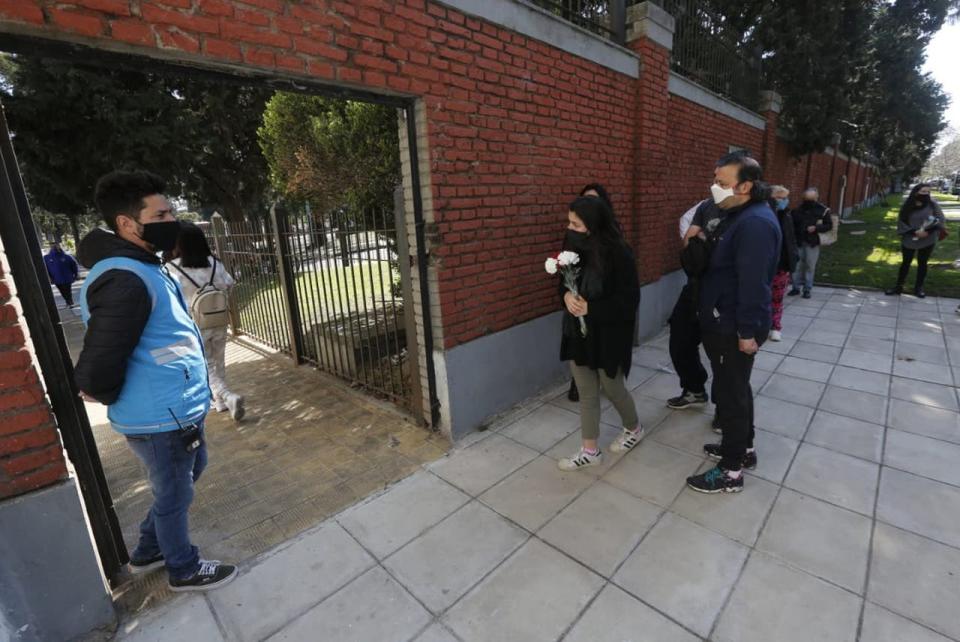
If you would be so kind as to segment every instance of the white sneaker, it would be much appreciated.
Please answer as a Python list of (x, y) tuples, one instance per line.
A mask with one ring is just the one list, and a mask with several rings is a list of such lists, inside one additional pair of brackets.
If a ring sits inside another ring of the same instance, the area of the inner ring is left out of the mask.
[(236, 421), (242, 420), (245, 415), (245, 407), (244, 398), (243, 396), (231, 393), (227, 395), (226, 404), (230, 412), (231, 417)]
[(782, 335), (780, 331), (776, 330), (772, 330), (769, 334), (769, 338), (771, 341), (778, 342), (782, 341)]
[(589, 467), (600, 465), (603, 460), (603, 455), (601, 451), (594, 455), (590, 455), (581, 449), (578, 454), (571, 458), (563, 458), (558, 461), (558, 466), (561, 470), (568, 471), (573, 471)]
[(215, 411), (219, 413), (228, 411), (229, 409), (226, 403), (220, 400), (217, 400), (214, 405)]
[(644, 436), (644, 429), (640, 425), (636, 430), (632, 431), (624, 429), (621, 435), (611, 444), (610, 448), (611, 452), (618, 453), (628, 451), (638, 444)]

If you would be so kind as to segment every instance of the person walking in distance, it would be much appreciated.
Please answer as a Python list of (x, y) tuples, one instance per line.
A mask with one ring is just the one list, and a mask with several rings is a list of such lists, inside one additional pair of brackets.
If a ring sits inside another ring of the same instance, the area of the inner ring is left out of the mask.
[(794, 296), (802, 293), (803, 298), (807, 299), (811, 298), (811, 292), (820, 251), (820, 234), (833, 230), (833, 222), (829, 208), (819, 202), (819, 190), (812, 186), (804, 191), (802, 204), (790, 213), (794, 221), (799, 260), (792, 279), (792, 288), (788, 295)]
[[(614, 453), (631, 449), (639, 443), (643, 435), (634, 400), (626, 389), (625, 380), (631, 368), (634, 331), (640, 295), (639, 283), (634, 256), (614, 221), (612, 213), (600, 198), (580, 197), (570, 204), (565, 248), (579, 255), (581, 268), (577, 295), (562, 288), (565, 310), (560, 359), (569, 362), (580, 393), (580, 406), (582, 447), (574, 456), (559, 460), (558, 465), (562, 470), (574, 470), (599, 465), (603, 458), (598, 442), (600, 426), (600, 394), (601, 388), (617, 410), (623, 424), (623, 432), (610, 447)], [(586, 333), (582, 331), (578, 318), (585, 319)]]
[(139, 541), (131, 555), (130, 570), (135, 575), (166, 566), (171, 591), (199, 591), (223, 586), (237, 576), (236, 566), (201, 559), (188, 533), (188, 513), (194, 494), (194, 485), (208, 463), (204, 421), (210, 405), (210, 392), (200, 333), (190, 314), (178, 284), (162, 266), (156, 253), (174, 249), (180, 230), (160, 177), (144, 171), (108, 173), (98, 181), (95, 193), (96, 206), (111, 231), (99, 229), (90, 232), (79, 244), (79, 261), (90, 270), (81, 292), (81, 313), (87, 329), (75, 371), (76, 382), (85, 401), (107, 405), (110, 425), (122, 435), (145, 468), (154, 502), (140, 526)]
[(714, 397), (722, 438), (721, 444), (708, 444), (703, 447), (706, 455), (720, 461), (716, 467), (687, 479), (688, 487), (703, 493), (738, 492), (744, 487), (743, 468), (754, 468), (758, 461), (754, 448), (753, 397), (750, 380), (755, 355), (768, 336), (771, 322), (771, 284), (777, 269), (782, 239), (779, 223), (768, 203), (769, 190), (762, 181), (762, 169), (755, 159), (737, 155), (724, 157), (718, 162), (711, 194), (724, 215), (706, 233), (712, 246), (708, 266), (701, 283), (699, 298), (699, 312), (703, 342), (714, 373)]
[(902, 293), (914, 255), (918, 259), (914, 293), (919, 298), (925, 298), (924, 284), (927, 272), (928, 263), (942, 232), (945, 237), (946, 220), (938, 203), (931, 198), (931, 187), (923, 182), (913, 187), (908, 197), (903, 203), (899, 212), (897, 232), (901, 239), (902, 262), (899, 271), (896, 286), (886, 291), (886, 295), (898, 295)]
[(59, 242), (53, 242), (49, 251), (44, 257), (45, 265), (51, 282), (61, 294), (67, 306), (74, 307), (74, 300), (72, 294), (72, 284), (77, 280), (79, 271), (77, 261), (71, 256), (63, 251)]
[(792, 274), (796, 267), (798, 260), (798, 256), (793, 219), (789, 207), (789, 190), (781, 185), (776, 185), (771, 190), (772, 202), (780, 227), (783, 240), (780, 255), (780, 259), (777, 272), (772, 283), (771, 320), (772, 324), (769, 339), (777, 342), (782, 340), (782, 321), (784, 296), (791, 281)]
[[(236, 283), (221, 261), (212, 254), (207, 239), (200, 227), (190, 222), (182, 222), (177, 246), (173, 253), (173, 260), (168, 263), (172, 274), (179, 282), (185, 299), (201, 331), (207, 362), (213, 405), (218, 412), (229, 411), (232, 418), (237, 421), (241, 420), (245, 413), (244, 397), (229, 390), (226, 383), (225, 353), (227, 338), (228, 320), (227, 293)], [(209, 315), (198, 309), (200, 297), (220, 294), (223, 309)]]

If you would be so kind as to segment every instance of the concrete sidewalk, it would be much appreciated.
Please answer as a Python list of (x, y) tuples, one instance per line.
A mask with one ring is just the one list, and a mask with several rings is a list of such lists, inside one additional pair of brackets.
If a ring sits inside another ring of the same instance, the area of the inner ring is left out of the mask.
[[(704, 496), (685, 489), (685, 477), (709, 465), (699, 449), (715, 439), (706, 412), (668, 411), (663, 402), (678, 391), (662, 337), (637, 350), (630, 382), (648, 436), (636, 450), (583, 473), (562, 473), (555, 459), (576, 452), (578, 415), (562, 396), (532, 401), (486, 433), (476, 434), (446, 457), (248, 564), (234, 584), (209, 594), (188, 596), (122, 625), (123, 640), (276, 640), (435, 641), (636, 640), (676, 642), (704, 639), (728, 642), (853, 641), (888, 642), (960, 640), (960, 411), (955, 383), (960, 381), (960, 323), (955, 300), (913, 299), (817, 288), (813, 300), (790, 300), (782, 342), (764, 345), (755, 373), (759, 466), (739, 495)], [(616, 414), (607, 408), (603, 438), (607, 444), (618, 434)]]

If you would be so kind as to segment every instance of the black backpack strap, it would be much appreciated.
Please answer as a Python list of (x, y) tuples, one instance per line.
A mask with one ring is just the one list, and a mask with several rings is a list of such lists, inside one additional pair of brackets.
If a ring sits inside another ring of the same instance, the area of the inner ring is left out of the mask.
[(211, 273), (210, 279), (207, 285), (211, 286), (217, 289), (214, 284), (214, 280), (216, 271), (217, 264), (218, 262), (216, 257), (212, 256), (211, 257), (213, 260), (213, 267)]
[(174, 268), (184, 276), (199, 290), (201, 287), (194, 279), (176, 264), (172, 262), (168, 264)]

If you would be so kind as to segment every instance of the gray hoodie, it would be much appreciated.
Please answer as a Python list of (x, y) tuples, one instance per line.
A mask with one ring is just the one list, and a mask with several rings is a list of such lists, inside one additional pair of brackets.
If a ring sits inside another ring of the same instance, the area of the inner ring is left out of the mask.
[[(939, 204), (932, 200), (929, 204), (913, 211), (907, 215), (908, 223), (898, 220), (897, 233), (901, 235), (903, 247), (907, 249), (922, 249), (933, 246), (937, 243), (940, 229), (945, 229), (946, 220)], [(937, 221), (927, 228), (929, 233), (927, 237), (914, 240), (916, 231), (932, 216)]]

